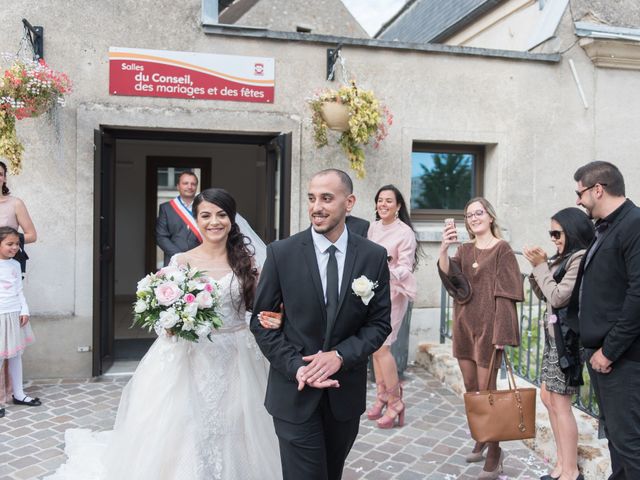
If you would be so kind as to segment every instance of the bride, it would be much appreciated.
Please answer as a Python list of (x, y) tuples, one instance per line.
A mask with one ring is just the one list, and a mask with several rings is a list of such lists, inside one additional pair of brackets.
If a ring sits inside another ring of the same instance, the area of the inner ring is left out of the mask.
[[(94, 432), (84, 429), (69, 430), (65, 433), (67, 460), (49, 480), (192, 480), (218, 479), (227, 480), (281, 479), (278, 445), (271, 420), (262, 404), (266, 387), (268, 366), (247, 327), (245, 312), (252, 305), (257, 278), (257, 270), (245, 236), (236, 222), (236, 203), (229, 193), (221, 189), (207, 189), (194, 199), (193, 210), (204, 241), (201, 245), (172, 259), (172, 266), (187, 264), (205, 272), (221, 285), (221, 315), (223, 326), (211, 334), (212, 341), (205, 340), (195, 343), (164, 335), (157, 339), (140, 363), (134, 375), (123, 391), (113, 432)], [(265, 327), (276, 328), (280, 322), (267, 311), (261, 322)], [(242, 231), (255, 235), (247, 225)]]

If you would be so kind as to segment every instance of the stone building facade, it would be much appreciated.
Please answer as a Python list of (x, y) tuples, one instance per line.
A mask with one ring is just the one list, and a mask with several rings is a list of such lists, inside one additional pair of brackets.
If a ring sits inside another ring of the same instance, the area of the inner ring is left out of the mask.
[[(550, 214), (575, 202), (573, 172), (580, 165), (596, 158), (617, 162), (627, 179), (629, 198), (640, 199), (640, 174), (634, 164), (638, 145), (635, 133), (640, 127), (640, 77), (637, 70), (599, 67), (580, 45), (561, 53), (534, 53), (450, 45), (422, 45), (366, 39), (356, 32), (331, 31), (329, 35), (203, 23), (201, 0), (66, 2), (26, 0), (4, 5), (1, 16), (0, 51), (14, 51), (22, 35), (22, 17), (45, 28), (45, 58), (54, 68), (66, 72), (75, 84), (66, 106), (56, 111), (52, 122), (45, 117), (19, 122), (18, 134), (26, 146), (23, 174), (8, 180), (16, 195), (25, 200), (39, 232), (39, 241), (31, 247), (26, 289), (38, 342), (25, 353), (27, 377), (71, 377), (101, 373), (112, 359), (119, 334), (116, 316), (127, 318), (133, 283), (153, 264), (152, 211), (149, 205), (150, 166), (155, 159), (199, 161), (206, 183), (226, 187), (238, 197), (240, 206), (268, 240), (298, 231), (308, 226), (305, 187), (310, 174), (325, 167), (349, 168), (339, 145), (315, 149), (306, 99), (320, 88), (336, 85), (326, 80), (327, 50), (341, 44), (348, 71), (362, 88), (373, 89), (394, 114), (394, 123), (380, 149), (367, 148), (367, 177), (355, 181), (356, 215), (372, 220), (376, 188), (392, 182), (410, 196), (412, 153), (416, 144), (473, 145), (484, 150), (481, 192), (496, 206), (506, 235), (516, 251), (527, 242), (551, 247), (546, 236)], [(115, 47), (230, 55), (274, 59), (275, 89), (273, 102), (265, 103), (110, 95), (109, 49)], [(413, 316), (413, 338), (436, 337), (441, 288), (434, 268), (442, 221), (417, 221), (416, 225), (425, 255), (417, 273), (420, 289)], [(579, 40), (569, 24), (563, 33)]]

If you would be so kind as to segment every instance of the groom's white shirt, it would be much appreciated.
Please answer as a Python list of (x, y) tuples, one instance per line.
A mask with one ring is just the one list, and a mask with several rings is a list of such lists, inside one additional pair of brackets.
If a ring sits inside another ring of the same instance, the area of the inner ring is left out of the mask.
[(317, 233), (311, 226), (311, 232), (313, 240), (315, 252), (322, 284), (325, 300), (326, 303), (326, 285), (327, 283), (326, 272), (329, 256), (327, 249), (333, 244), (337, 250), (335, 254), (338, 268), (338, 289), (342, 284), (342, 280), (348, 241), (348, 230), (345, 225), (344, 231), (335, 243), (331, 243), (324, 235)]

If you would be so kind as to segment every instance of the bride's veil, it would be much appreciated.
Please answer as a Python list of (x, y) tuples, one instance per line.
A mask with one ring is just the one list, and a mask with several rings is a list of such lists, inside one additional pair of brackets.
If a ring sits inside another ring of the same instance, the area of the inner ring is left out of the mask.
[(255, 252), (255, 259), (257, 267), (261, 269), (265, 262), (266, 258), (266, 245), (245, 219), (240, 214), (236, 212), (235, 221), (239, 228), (241, 233), (250, 239)]

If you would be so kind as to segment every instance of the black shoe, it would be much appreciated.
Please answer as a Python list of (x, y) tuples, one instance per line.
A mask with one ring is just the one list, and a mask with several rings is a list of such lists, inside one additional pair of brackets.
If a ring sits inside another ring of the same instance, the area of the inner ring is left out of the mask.
[[(12, 396), (13, 404), (17, 405), (32, 406), (41, 406), (41, 402), (38, 397), (34, 398), (33, 397), (30, 401), (20, 400), (16, 399), (14, 396)], [(26, 395), (24, 398), (27, 399)]]
[(5, 408), (0, 408), (0, 418), (3, 418), (5, 415)]
[[(540, 477), (540, 480), (557, 480), (561, 477), (554, 477), (548, 474)], [(578, 479), (575, 480), (585, 480), (580, 478)]]

